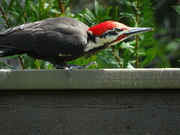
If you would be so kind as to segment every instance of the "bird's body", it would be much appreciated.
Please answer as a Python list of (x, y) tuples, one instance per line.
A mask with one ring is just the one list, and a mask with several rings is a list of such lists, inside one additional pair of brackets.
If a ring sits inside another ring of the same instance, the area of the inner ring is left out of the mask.
[[(66, 61), (74, 60), (83, 56), (87, 54), (91, 54), (95, 52), (99, 51), (108, 47), (131, 36), (128, 32), (129, 32), (130, 27), (117, 22), (112, 21), (108, 21), (95, 26), (90, 28), (86, 25), (76, 19), (65, 17), (59, 17), (55, 18), (49, 18), (41, 21), (30, 23), (25, 24), (11, 28), (5, 31), (0, 33), (0, 57), (22, 54), (26, 53), (31, 56), (37, 59), (40, 59), (51, 62), (55, 65), (63, 66), (67, 67)], [(140, 33), (146, 32), (151, 30), (151, 28), (141, 28)], [(138, 32), (134, 32), (133, 35), (134, 35)]]

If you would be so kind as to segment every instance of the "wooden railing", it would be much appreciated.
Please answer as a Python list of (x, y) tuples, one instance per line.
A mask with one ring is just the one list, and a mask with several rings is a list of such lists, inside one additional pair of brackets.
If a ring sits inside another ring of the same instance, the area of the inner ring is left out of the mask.
[(73, 70), (69, 72), (68, 70), (0, 70), (0, 135), (180, 135), (180, 90), (176, 89), (180, 87), (180, 69), (99, 69), (97, 70)]
[(180, 69), (172, 68), (161, 68), (157, 69), (95, 69), (73, 70), (72, 71), (66, 70), (12, 70), (0, 69), (0, 89), (44, 89), (42, 90), (49, 89), (142, 89), (146, 88), (151, 89), (158, 89), (164, 88), (169, 89), (180, 88)]

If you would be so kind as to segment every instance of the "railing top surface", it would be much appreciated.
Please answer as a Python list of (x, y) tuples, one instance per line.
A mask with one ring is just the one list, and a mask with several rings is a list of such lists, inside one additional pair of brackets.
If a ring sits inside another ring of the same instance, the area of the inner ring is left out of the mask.
[(61, 90), (62, 89), (155, 89), (160, 88), (158, 89), (164, 88), (169, 89), (180, 88), (180, 68), (144, 68), (142, 69), (93, 69), (73, 70), (69, 71), (69, 70), (56, 69), (52, 70), (44, 69), (40, 70), (36, 69), (25, 69), (27, 70), (15, 69), (11, 70), (7, 69), (0, 69), (0, 90), (7, 89), (41, 89), (45, 90), (46, 89), (57, 89)]

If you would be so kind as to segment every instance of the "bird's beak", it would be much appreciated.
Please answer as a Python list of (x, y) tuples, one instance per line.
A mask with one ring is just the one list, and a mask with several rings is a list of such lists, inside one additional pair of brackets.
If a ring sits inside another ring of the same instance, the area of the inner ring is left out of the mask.
[(126, 31), (123, 33), (129, 36), (133, 36), (138, 34), (143, 33), (150, 31), (154, 30), (153, 29), (153, 28), (139, 27), (131, 27)]

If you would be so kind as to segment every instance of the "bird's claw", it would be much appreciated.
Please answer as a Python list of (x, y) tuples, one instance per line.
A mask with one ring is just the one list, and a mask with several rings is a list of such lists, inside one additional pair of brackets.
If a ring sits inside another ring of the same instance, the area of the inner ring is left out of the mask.
[(95, 65), (97, 69), (98, 64), (94, 61), (92, 62), (91, 62), (87, 64), (81, 66), (79, 65), (75, 65), (69, 64), (68, 67), (70, 70), (75, 69), (85, 69), (90, 66), (93, 65)]
[(97, 69), (98, 65), (94, 60), (93, 62), (91, 62), (87, 64), (81, 66), (79, 65), (67, 64), (67, 66), (63, 66), (57, 65), (54, 66), (58, 69), (68, 69), (69, 73), (70, 73), (71, 70), (76, 69), (85, 69), (92, 65), (95, 65)]

